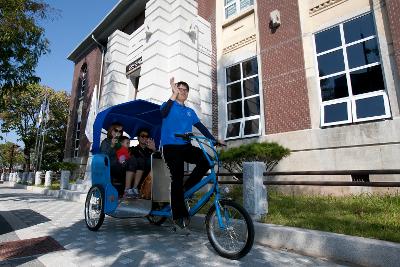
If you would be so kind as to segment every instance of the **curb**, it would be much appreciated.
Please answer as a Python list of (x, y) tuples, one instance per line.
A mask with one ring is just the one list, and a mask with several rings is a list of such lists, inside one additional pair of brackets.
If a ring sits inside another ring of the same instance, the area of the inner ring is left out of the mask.
[[(399, 266), (400, 244), (392, 242), (366, 238), (306, 229), (254, 222), (255, 234), (255, 243), (278, 249), (285, 249), (294, 251), (294, 252), (315, 257), (330, 259), (339, 262), (345, 262), (365, 266), (381, 267), (386, 266)], [(52, 190), (30, 186), (15, 184), (9, 184), (16, 188), (26, 189), (33, 192), (52, 196), (63, 199), (84, 203), (85, 201), (86, 193), (76, 192), (65, 190)], [(190, 228), (205, 231), (205, 215), (196, 215), (191, 220)]]
[(57, 198), (76, 202), (85, 203), (87, 193), (68, 190), (64, 189), (56, 190), (51, 190), (47, 188), (44, 188), (35, 186), (23, 185), (14, 183), (10, 183), (8, 184), (14, 187), (14, 188), (23, 189), (36, 193), (54, 197)]
[[(399, 266), (400, 244), (392, 242), (352, 236), (307, 229), (254, 222), (255, 234), (255, 243), (278, 249), (287, 249), (301, 254), (315, 257), (331, 259), (337, 262), (345, 262), (365, 266), (381, 267), (386, 266)], [(191, 227), (205, 231), (205, 215), (197, 215), (191, 219)]]

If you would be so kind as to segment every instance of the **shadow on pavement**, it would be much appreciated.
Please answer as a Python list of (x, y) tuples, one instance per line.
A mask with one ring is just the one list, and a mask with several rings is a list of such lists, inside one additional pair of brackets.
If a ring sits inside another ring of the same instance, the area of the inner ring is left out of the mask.
[[(19, 210), (0, 211), (0, 224), (2, 229), (0, 229), (0, 235), (4, 234), (25, 228), (27, 228), (39, 224), (50, 221), (50, 219), (46, 217), (41, 214), (29, 209), (17, 209)], [(12, 223), (12, 227), (8, 222), (13, 221), (14, 216), (18, 218), (18, 220), (24, 223)], [(3, 227), (4, 224), (4, 229)]]

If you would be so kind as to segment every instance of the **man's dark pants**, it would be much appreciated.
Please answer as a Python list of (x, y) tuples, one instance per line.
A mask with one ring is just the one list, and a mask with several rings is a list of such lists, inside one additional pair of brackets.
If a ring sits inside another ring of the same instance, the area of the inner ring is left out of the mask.
[(171, 173), (171, 206), (174, 220), (179, 219), (184, 217), (188, 217), (188, 212), (184, 202), (183, 180), (184, 176), (184, 161), (196, 165), (187, 181), (186, 180), (185, 187), (188, 190), (199, 182), (210, 168), (209, 164), (201, 149), (188, 144), (189, 145), (163, 145), (163, 152), (164, 158)]

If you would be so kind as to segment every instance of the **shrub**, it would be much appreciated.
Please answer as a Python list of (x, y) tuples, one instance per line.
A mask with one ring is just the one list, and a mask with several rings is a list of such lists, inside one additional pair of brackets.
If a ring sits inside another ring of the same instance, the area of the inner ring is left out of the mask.
[(274, 142), (264, 142), (258, 143), (245, 144), (225, 150), (221, 151), (220, 158), (223, 167), (230, 172), (242, 172), (242, 163), (247, 162), (258, 161), (265, 162), (267, 171), (272, 170), (277, 163), (283, 158), (290, 154), (290, 150)]
[(79, 166), (78, 164), (70, 162), (56, 162), (51, 164), (50, 165), (50, 170), (53, 171), (57, 171), (68, 170), (72, 172), (76, 170)]

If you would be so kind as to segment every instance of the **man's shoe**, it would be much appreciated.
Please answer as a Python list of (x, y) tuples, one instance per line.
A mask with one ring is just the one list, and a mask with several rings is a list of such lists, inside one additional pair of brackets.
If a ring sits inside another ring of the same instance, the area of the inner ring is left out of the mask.
[(182, 229), (186, 227), (186, 224), (185, 226), (183, 218), (178, 218), (180, 219), (173, 220), (173, 222), (175, 226), (180, 228)]
[(181, 235), (187, 236), (190, 235), (190, 231), (188, 230), (186, 226), (183, 218), (179, 218), (181, 219), (173, 220), (174, 225), (173, 229), (172, 229), (174, 233)]

